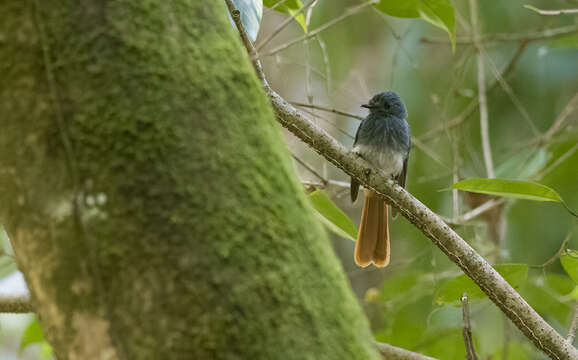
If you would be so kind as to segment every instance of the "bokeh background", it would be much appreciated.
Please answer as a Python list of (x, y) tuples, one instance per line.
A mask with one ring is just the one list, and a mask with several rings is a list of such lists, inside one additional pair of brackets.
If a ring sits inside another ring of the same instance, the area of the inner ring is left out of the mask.
[[(423, 20), (392, 17), (373, 7), (366, 8), (310, 38), (262, 60), (267, 77), (273, 88), (289, 101), (316, 105), (361, 116), (368, 112), (359, 106), (368, 101), (373, 94), (387, 89), (397, 92), (407, 105), (414, 144), (410, 157), (407, 189), (435, 212), (449, 219), (467, 212), (487, 199), (460, 193), (456, 208), (449, 187), (458, 179), (487, 176), (482, 153), (479, 110), (466, 111), (471, 102), (477, 103), (477, 51), (471, 40), (472, 32), (468, 2), (454, 2), (457, 45), (453, 53), (447, 33)], [(529, 2), (515, 1), (478, 1), (478, 20), (482, 38), (491, 146), (496, 175), (502, 178), (538, 181), (555, 189), (571, 208), (578, 209), (578, 98), (578, 15), (543, 16), (523, 7)], [(461, 332), (461, 310), (457, 303), (439, 302), (439, 292), (446, 282), (461, 273), (453, 263), (405, 219), (399, 217), (391, 225), (392, 256), (390, 267), (358, 269), (353, 262), (353, 241), (334, 236), (334, 245), (352, 285), (367, 312), (377, 339), (444, 359), (463, 359), (465, 353)], [(570, 294), (576, 285), (565, 272), (556, 254), (567, 237), (567, 248), (578, 249), (578, 236), (570, 234), (575, 220), (560, 204), (509, 200), (484, 216), (454, 228), (493, 264), (526, 264), (529, 272), (517, 285), (523, 296), (552, 326), (565, 335), (572, 320), (576, 299)], [(544, 358), (497, 309), (488, 299), (473, 299), (471, 312), (476, 349), (481, 359), (535, 359)], [(292, 153), (330, 184), (322, 187), (348, 216), (358, 224), (362, 201), (352, 204), (349, 199), (348, 178), (288, 132), (287, 143)], [(321, 110), (301, 107), (319, 125), (345, 145), (351, 146), (359, 120)], [(311, 11), (308, 30), (313, 31), (344, 14), (346, 9), (360, 5), (360, 1), (320, 0)], [(265, 8), (257, 45), (276, 29), (290, 15)], [(304, 35), (302, 27), (295, 20), (259, 52), (265, 53)], [(578, 1), (532, 1), (531, 5), (544, 9), (578, 8)], [(323, 180), (296, 161), (296, 166), (305, 184), (320, 184)], [(549, 131), (562, 114), (567, 114), (556, 131)], [(548, 31), (565, 30), (566, 35), (551, 37)], [(550, 265), (539, 267), (551, 258)]]

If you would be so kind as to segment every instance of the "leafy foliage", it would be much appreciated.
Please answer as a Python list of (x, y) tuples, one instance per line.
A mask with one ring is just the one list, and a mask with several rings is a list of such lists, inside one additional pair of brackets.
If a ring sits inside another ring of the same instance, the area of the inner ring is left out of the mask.
[(527, 181), (498, 179), (476, 178), (463, 180), (453, 185), (452, 188), (472, 192), (499, 196), (526, 200), (541, 201), (562, 202), (560, 195), (554, 190), (544, 185)]
[[(275, 7), (275, 10), (280, 12), (287, 13), (292, 16), (303, 6), (301, 0), (286, 0), (282, 4)], [(294, 19), (300, 24), (306, 34), (308, 31), (304, 14), (300, 12)], [(263, 0), (263, 3), (265, 6), (270, 8), (274, 6), (282, 0)]]
[(397, 1), (382, 0), (375, 6), (380, 10), (389, 15), (397, 17), (408, 18), (420, 18), (441, 29), (447, 32), (453, 49), (455, 49), (455, 28), (454, 9), (448, 0), (419, 0)]
[(27, 327), (22, 335), (20, 347), (20, 351), (22, 351), (28, 346), (34, 344), (39, 344), (41, 348), (40, 349), (40, 359), (47, 359), (51, 358), (52, 354), (52, 349), (50, 345), (46, 342), (43, 335), (43, 331), (36, 317)]

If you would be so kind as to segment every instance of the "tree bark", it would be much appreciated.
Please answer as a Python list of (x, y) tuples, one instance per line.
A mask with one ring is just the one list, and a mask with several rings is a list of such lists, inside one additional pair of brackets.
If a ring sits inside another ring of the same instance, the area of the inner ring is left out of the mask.
[(34, 0), (11, 0), (0, 3), (0, 204), (0, 218), (8, 232), (45, 333), (59, 359), (337, 359), (377, 359), (378, 355), (365, 319), (323, 231), (314, 219), (296, 177), (266, 96), (253, 71), (236, 33), (230, 26), (222, 1)]

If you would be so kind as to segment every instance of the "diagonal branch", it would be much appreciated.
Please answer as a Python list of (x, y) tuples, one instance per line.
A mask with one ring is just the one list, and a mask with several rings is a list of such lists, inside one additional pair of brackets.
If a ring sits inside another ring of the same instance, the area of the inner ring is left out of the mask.
[(424, 355), (410, 351), (387, 344), (378, 342), (377, 345), (378, 349), (384, 360), (437, 360), (437, 359)]

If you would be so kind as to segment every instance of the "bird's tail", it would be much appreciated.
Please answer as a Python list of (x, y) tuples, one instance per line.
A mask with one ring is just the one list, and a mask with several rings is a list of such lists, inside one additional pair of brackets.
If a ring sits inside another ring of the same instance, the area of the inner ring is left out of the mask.
[(379, 267), (384, 267), (389, 264), (390, 256), (390, 247), (388, 217), (388, 207), (386, 203), (378, 197), (376, 193), (370, 190), (365, 190), (364, 204), (360, 224), (355, 250), (355, 261), (358, 266), (365, 267), (372, 263)]

